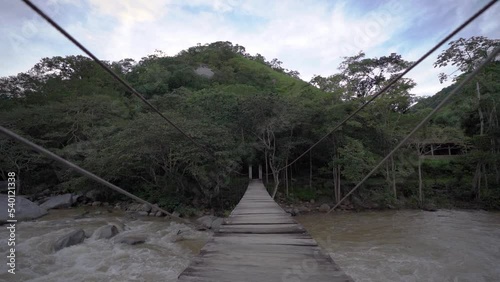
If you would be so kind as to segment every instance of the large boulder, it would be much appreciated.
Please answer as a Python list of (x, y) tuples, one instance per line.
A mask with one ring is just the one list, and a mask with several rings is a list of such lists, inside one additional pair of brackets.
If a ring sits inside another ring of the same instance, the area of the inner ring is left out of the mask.
[[(35, 219), (47, 214), (47, 211), (34, 203), (25, 198), (21, 196), (17, 196), (14, 208), (15, 208), (15, 219), (19, 221)], [(0, 223), (5, 222), (10, 219), (8, 211), (8, 196), (0, 193), (0, 207), (2, 207), (0, 210)]]
[(319, 207), (319, 211), (325, 213), (326, 213), (330, 210), (330, 206), (327, 204), (323, 204)]
[(218, 230), (220, 226), (223, 222), (223, 218), (220, 218), (215, 216), (209, 215), (205, 215), (207, 216), (203, 216), (197, 219), (197, 222), (204, 227), (208, 229)]
[(148, 204), (142, 204), (141, 209), (141, 211), (144, 211), (148, 213), (152, 211), (152, 207)]
[(207, 228), (208, 229), (210, 229), (212, 225), (212, 222), (217, 218), (214, 216), (210, 215), (206, 215), (201, 217), (196, 220), (199, 224)]
[(133, 245), (140, 244), (145, 242), (147, 238), (145, 235), (133, 234), (122, 234), (117, 236), (113, 239), (114, 243), (119, 243)]
[(211, 227), (211, 229), (215, 231), (218, 231), (223, 222), (223, 218), (217, 218), (212, 222)]
[(146, 211), (140, 211), (139, 210), (138, 215), (143, 216), (147, 216), (150, 214)]
[(112, 225), (107, 225), (99, 228), (93, 233), (93, 237), (96, 239), (109, 239), (113, 237), (119, 233), (118, 229), (116, 226)]
[(62, 208), (68, 208), (72, 206), (73, 202), (73, 195), (70, 193), (66, 193), (68, 194), (59, 195), (51, 197), (46, 201), (39, 206), (47, 210), (51, 209)]
[(67, 234), (60, 238), (54, 243), (53, 248), (56, 252), (66, 247), (82, 243), (83, 242), (85, 238), (85, 234), (84, 230), (80, 229), (77, 229)]

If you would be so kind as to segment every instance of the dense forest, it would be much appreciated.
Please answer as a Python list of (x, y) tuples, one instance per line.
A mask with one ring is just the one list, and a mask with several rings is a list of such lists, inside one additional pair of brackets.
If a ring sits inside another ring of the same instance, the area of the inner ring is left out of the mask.
[[(263, 165), (265, 181), (271, 194), (286, 202), (314, 200), (335, 203), (372, 169), (461, 79), (483, 60), (500, 41), (481, 37), (455, 40), (438, 57), (434, 67), (455, 66), (462, 74), (452, 77), (442, 74), (440, 80), (453, 79), (453, 84), (431, 97), (422, 98), (411, 94), (416, 82), (409, 78), (400, 79), (392, 88), (291, 166), (285, 167), (412, 63), (394, 53), (370, 59), (363, 52), (344, 58), (336, 74), (327, 77), (315, 76), (308, 82), (302, 81), (297, 71), (285, 69), (281, 61), (247, 53), (244, 47), (226, 41), (192, 47), (174, 56), (168, 56), (160, 51), (136, 61), (129, 59), (106, 63), (192, 138), (204, 148), (197, 147), (126, 90), (88, 57), (80, 56), (44, 58), (28, 71), (14, 76), (0, 78), (0, 124), (115, 184), (170, 211), (177, 210), (184, 214), (199, 208), (230, 210), (238, 201), (246, 187), (248, 164)], [(500, 60), (495, 60), (454, 97), (444, 108), (371, 178), (351, 196), (350, 201), (356, 208), (416, 208), (425, 206), (500, 209), (500, 133), (498, 105), (500, 106)], [(20, 177), (23, 194), (35, 194), (44, 191), (85, 193), (91, 191), (106, 201), (124, 200), (121, 196), (69, 170), (5, 137), (0, 135), (0, 178), (7, 179), (7, 171), (16, 171)]]

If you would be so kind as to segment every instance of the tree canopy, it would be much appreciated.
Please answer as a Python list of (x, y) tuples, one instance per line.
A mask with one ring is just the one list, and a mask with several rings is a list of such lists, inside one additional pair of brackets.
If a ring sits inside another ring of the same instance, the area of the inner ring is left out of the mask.
[[(453, 86), (444, 89), (433, 97), (416, 99), (412, 92), (416, 83), (405, 77), (302, 159), (284, 169), (291, 162), (347, 115), (385, 86), (412, 63), (393, 53), (376, 58), (367, 58), (364, 52), (345, 58), (338, 68), (339, 72), (327, 77), (315, 76), (309, 82), (301, 81), (298, 71), (288, 70), (279, 59), (266, 60), (261, 54), (249, 55), (244, 47), (230, 42), (216, 42), (192, 47), (174, 56), (168, 56), (160, 51), (136, 61), (129, 59), (105, 63), (145, 96), (148, 100), (199, 143), (215, 153), (215, 159), (192, 144), (124, 89), (88, 57), (78, 56), (44, 58), (26, 72), (0, 79), (0, 123), (112, 182), (172, 210), (183, 206), (202, 205), (219, 209), (229, 209), (237, 197), (229, 197), (234, 179), (245, 178), (247, 165), (262, 164), (271, 178), (269, 185), (272, 194), (287, 198), (303, 195), (328, 196), (336, 201), (420, 121)], [(382, 168), (353, 198), (389, 206), (410, 206), (418, 204), (420, 186), (425, 198), (436, 202), (446, 198), (475, 202), (488, 207), (500, 207), (499, 170), (500, 133), (497, 106), (500, 101), (499, 62), (495, 61), (442, 110), (421, 133)], [(5, 179), (7, 171), (16, 170), (23, 179), (26, 193), (36, 193), (47, 188), (63, 191), (85, 191), (98, 188), (87, 180), (28, 150), (23, 146), (0, 136), (0, 177)], [(454, 65), (465, 75), (500, 41), (479, 37), (454, 41), (438, 58), (435, 67)], [(419, 160), (442, 151), (443, 146), (453, 147), (455, 158)], [(214, 73), (210, 78), (195, 72), (200, 67), (208, 68)], [(112, 192), (106, 192), (107, 197), (117, 197)], [(440, 193), (444, 186), (447, 195)], [(422, 171), (425, 178), (419, 180)], [(460, 81), (462, 74), (454, 79)]]

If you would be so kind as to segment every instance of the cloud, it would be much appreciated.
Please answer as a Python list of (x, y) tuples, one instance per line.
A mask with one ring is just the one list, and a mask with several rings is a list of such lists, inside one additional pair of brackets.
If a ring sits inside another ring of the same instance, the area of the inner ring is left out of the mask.
[[(171, 56), (191, 46), (222, 40), (244, 45), (249, 53), (262, 53), (267, 59), (278, 58), (284, 62), (284, 67), (299, 71), (306, 82), (315, 74), (327, 76), (336, 72), (343, 56), (351, 56), (362, 50), (370, 57), (387, 55), (393, 52), (400, 53), (406, 60), (415, 60), (453, 28), (485, 4), (484, 0), (469, 1), (427, 0), (418, 2), (388, 1), (301, 1), (297, 0), (281, 1), (255, 0), (201, 0), (185, 1), (161, 0), (140, 1), (126, 0), (83, 0), (77, 1), (63, 0), (35, 1), (100, 58), (108, 60), (119, 60), (125, 58), (139, 59), (159, 48)], [(32, 27), (36, 26), (36, 34), (22, 37), (16, 52), (11, 46), (1, 45), (0, 76), (27, 70), (43, 56), (79, 54), (74, 46), (21, 4), (13, 4), (3, 0), (0, 4), (0, 40), (24, 33)], [(433, 94), (442, 87), (437, 80), (437, 73), (442, 71), (432, 68), (432, 58), (410, 74), (419, 84), (415, 90), (417, 94)], [(500, 7), (495, 7), (459, 36), (481, 35), (498, 38), (500, 34), (499, 24), (495, 17), (500, 13)]]
[(108, 16), (118, 19), (119, 23), (122, 25), (132, 25), (144, 22), (152, 22), (168, 13), (168, 7), (171, 1), (159, 0), (138, 1), (132, 0), (108, 0), (104, 1), (98, 0), (89, 0), (90, 8), (92, 13)]

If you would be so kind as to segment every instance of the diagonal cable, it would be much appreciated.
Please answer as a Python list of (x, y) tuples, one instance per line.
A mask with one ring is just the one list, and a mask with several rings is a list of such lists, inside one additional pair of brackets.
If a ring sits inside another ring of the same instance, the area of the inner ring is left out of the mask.
[(38, 145), (7, 129), (0, 125), (0, 132), (13, 139), (22, 143), (36, 151), (61, 164), (64, 166), (69, 168), (84, 176), (89, 178), (115, 191), (139, 202), (151, 206), (167, 215), (180, 220), (187, 224), (193, 224), (193, 223), (185, 219), (173, 215), (167, 211), (153, 204), (138, 197), (115, 185), (90, 172), (71, 162)]
[(326, 134), (322, 137), (315, 143), (306, 150), (294, 160), (287, 165), (279, 169), (279, 171), (285, 169), (295, 163), (320, 143), (354, 116), (363, 109), (374, 100), (385, 92), (400, 79), (414, 68), (459, 32), (487, 10), (498, 1), (496, 0), (492, 0), (448, 35), (403, 72), (393, 79), (384, 87), (380, 91), (375, 94), (366, 102), (357, 109), (352, 113), (345, 118)]
[(162, 113), (143, 96), (135, 89), (128, 83), (118, 75), (105, 64), (101, 61), (91, 52), (72, 36), (51, 18), (34, 4), (29, 0), (21, 0), (51, 25), (86, 54), (90, 57), (101, 67), (120, 83), (129, 91), (136, 96), (147, 105), (155, 112), (159, 115), (169, 124), (186, 138), (190, 140), (192, 143), (206, 152), (215, 159), (213, 152), (206, 147), (197, 142), (190, 136), (176, 125), (168, 118)]
[(404, 138), (401, 142), (397, 144), (395, 148), (370, 171), (360, 182), (339, 201), (334, 207), (329, 210), (327, 214), (328, 214), (337, 207), (349, 196), (357, 189), (374, 173), (382, 166), (384, 162), (388, 160), (393, 154), (409, 140), (412, 136), (417, 131), (429, 121), (431, 117), (445, 105), (453, 95), (457, 93), (463, 86), (469, 82), (487, 65), (489, 61), (493, 60), (500, 52), (500, 47), (497, 47), (481, 64), (452, 90), (424, 119)]

